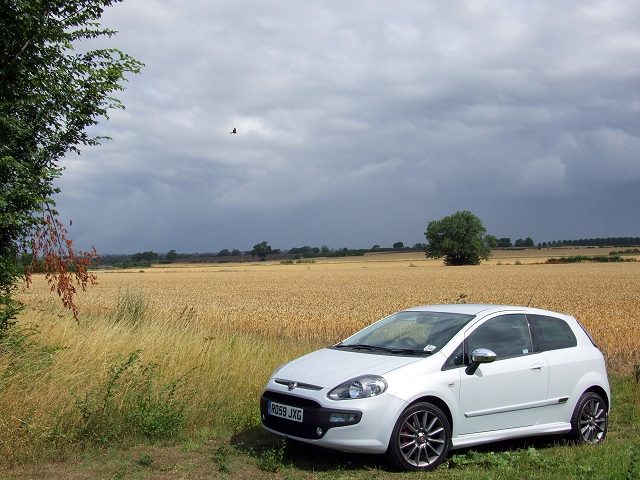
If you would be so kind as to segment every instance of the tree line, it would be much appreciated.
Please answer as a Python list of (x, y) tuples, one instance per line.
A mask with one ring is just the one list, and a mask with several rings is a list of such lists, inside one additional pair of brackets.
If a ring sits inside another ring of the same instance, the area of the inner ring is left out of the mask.
[[(99, 264), (121, 266), (145, 266), (153, 262), (168, 263), (180, 260), (193, 259), (202, 259), (249, 256), (264, 260), (270, 255), (293, 255), (305, 258), (331, 257), (361, 256), (367, 253), (403, 251), (424, 251), (428, 244), (422, 243), (416, 243), (411, 246), (405, 246), (403, 242), (395, 242), (392, 247), (381, 247), (378, 243), (367, 249), (345, 248), (333, 249), (324, 244), (320, 247), (304, 246), (285, 249), (273, 248), (266, 242), (260, 242), (251, 250), (242, 251), (236, 248), (231, 250), (223, 249), (217, 252), (193, 253), (178, 253), (173, 249), (165, 254), (151, 251), (139, 252), (133, 254), (103, 255)], [(534, 240), (530, 237), (520, 238), (512, 242), (510, 237), (497, 238), (491, 235), (487, 235), (487, 244), (490, 248), (546, 248), (572, 246), (605, 246), (616, 247), (640, 245), (640, 237), (615, 237), (552, 241), (535, 244)]]

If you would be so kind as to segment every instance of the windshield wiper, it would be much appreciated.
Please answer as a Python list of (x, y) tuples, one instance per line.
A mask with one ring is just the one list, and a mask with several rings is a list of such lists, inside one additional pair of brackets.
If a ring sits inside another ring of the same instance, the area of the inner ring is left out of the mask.
[(340, 348), (350, 348), (356, 350), (369, 350), (382, 351), (395, 354), (431, 354), (431, 352), (426, 352), (422, 350), (410, 349), (396, 348), (392, 348), (380, 346), (363, 344), (352, 344), (354, 345), (344, 344), (341, 343), (334, 346)]

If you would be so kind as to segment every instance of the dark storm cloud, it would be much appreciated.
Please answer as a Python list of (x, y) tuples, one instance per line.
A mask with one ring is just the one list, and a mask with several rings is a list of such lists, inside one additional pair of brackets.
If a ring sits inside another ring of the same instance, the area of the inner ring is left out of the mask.
[(475, 212), (494, 235), (543, 241), (565, 238), (638, 235), (637, 223), (628, 220), (640, 217), (640, 124), (640, 5), (633, 1), (541, 2), (317, 2), (293, 4), (289, 2), (126, 0), (107, 11), (102, 23), (121, 32), (108, 42), (146, 63), (144, 70), (130, 80), (121, 98), (128, 109), (114, 112), (94, 130), (114, 139), (67, 160), (58, 201), (62, 216), (74, 219), (74, 236), (83, 247), (93, 244), (102, 252), (167, 251), (215, 251), (225, 248), (247, 249), (265, 239), (274, 247), (326, 244), (336, 248), (421, 242), (427, 222), (464, 208)]

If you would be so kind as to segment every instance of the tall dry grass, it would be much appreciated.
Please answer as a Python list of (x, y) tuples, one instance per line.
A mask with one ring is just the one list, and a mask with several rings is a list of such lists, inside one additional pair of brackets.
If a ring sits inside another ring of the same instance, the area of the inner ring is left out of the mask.
[(188, 403), (186, 432), (211, 436), (256, 424), (257, 397), (271, 372), (280, 363), (343, 338), (390, 313), (415, 305), (454, 302), (464, 293), (466, 302), (530, 305), (577, 316), (605, 352), (610, 370), (627, 374), (640, 360), (640, 264), (506, 265), (485, 265), (478, 267), (444, 267), (416, 258), (408, 260), (335, 262), (295, 265), (263, 264), (255, 265), (155, 268), (140, 272), (104, 272), (99, 274), (99, 285), (79, 297), (80, 324), (58, 306), (41, 278), (37, 278), (32, 289), (22, 294), (27, 307), (20, 319), (20, 325), (33, 325), (40, 331), (36, 338), (43, 344), (61, 348), (52, 354), (51, 361), (7, 375), (12, 368), (7, 355), (0, 355), (0, 374), (4, 377), (0, 391), (0, 457), (7, 461), (36, 457), (49, 448), (55, 429), (78, 421), (79, 412), (73, 398), (103, 385), (113, 368), (133, 351), (141, 350), (141, 361), (155, 365), (166, 384), (184, 377), (181, 393)]
[[(165, 321), (186, 320), (197, 323), (205, 332), (231, 331), (256, 334), (271, 339), (288, 339), (332, 343), (389, 314), (414, 305), (455, 302), (464, 293), (466, 303), (527, 304), (576, 316), (589, 331), (607, 355), (611, 368), (623, 370), (640, 361), (638, 349), (640, 342), (640, 263), (551, 265), (486, 265), (478, 267), (430, 267), (434, 263), (413, 261), (362, 261), (348, 263), (318, 263), (311, 265), (258, 265), (230, 267), (154, 268), (143, 272), (106, 272), (100, 274), (98, 286), (79, 297), (80, 312), (87, 317), (100, 317), (112, 313), (123, 291), (140, 291), (146, 300), (148, 318)], [(30, 308), (37, 310), (52, 301), (43, 285), (37, 285), (27, 295)]]

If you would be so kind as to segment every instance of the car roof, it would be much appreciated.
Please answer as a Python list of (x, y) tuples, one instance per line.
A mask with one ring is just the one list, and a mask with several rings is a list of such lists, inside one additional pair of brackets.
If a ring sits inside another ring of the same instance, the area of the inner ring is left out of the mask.
[(560, 313), (528, 307), (507, 305), (491, 304), (441, 304), (439, 305), (428, 305), (418, 306), (410, 308), (405, 311), (415, 311), (434, 312), (455, 313), (473, 315), (484, 315), (506, 311), (519, 311), (525, 313), (549, 314), (566, 318), (569, 316)]

